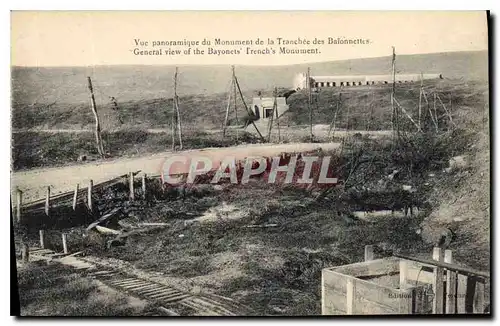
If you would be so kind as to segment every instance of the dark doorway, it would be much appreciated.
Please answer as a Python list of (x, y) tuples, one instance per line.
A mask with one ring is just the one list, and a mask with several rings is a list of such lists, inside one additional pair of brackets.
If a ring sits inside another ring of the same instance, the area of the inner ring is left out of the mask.
[(256, 118), (259, 119), (260, 117), (260, 111), (258, 106), (256, 105), (255, 104), (254, 109)]

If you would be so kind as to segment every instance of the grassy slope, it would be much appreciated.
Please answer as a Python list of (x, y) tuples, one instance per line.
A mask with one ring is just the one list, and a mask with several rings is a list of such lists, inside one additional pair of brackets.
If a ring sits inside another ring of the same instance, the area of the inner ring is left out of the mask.
[[(118, 116), (122, 118), (125, 126), (164, 127), (169, 125), (172, 105), (173, 73), (174, 67), (148, 66), (98, 66), (96, 67), (48, 68), (29, 68), (13, 67), (12, 72), (12, 89), (13, 117), (12, 122), (14, 128), (46, 127), (56, 128), (75, 127), (89, 127), (93, 122), (93, 117), (88, 107), (88, 92), (86, 82), (86, 75), (93, 76), (97, 103), (105, 130), (119, 127)], [(230, 77), (230, 68), (225, 66), (186, 66), (180, 68), (179, 86), (178, 91), (183, 118), (187, 124), (198, 125), (202, 123), (206, 127), (220, 127), (223, 120)], [(462, 78), (466, 80), (484, 80), (487, 73), (487, 52), (457, 52), (419, 55), (398, 56), (397, 68), (399, 73), (418, 73), (422, 71), (429, 73), (442, 73), (447, 78)], [(244, 66), (237, 68), (237, 74), (248, 105), (259, 90), (269, 90), (274, 86), (291, 89), (294, 74), (306, 71), (307, 65), (293, 65), (272, 67)], [(390, 74), (390, 56), (381, 58), (361, 59), (310, 64), (312, 74)], [(109, 96), (113, 96), (118, 100), (119, 112), (113, 110)], [(240, 115), (244, 107), (239, 103)]]

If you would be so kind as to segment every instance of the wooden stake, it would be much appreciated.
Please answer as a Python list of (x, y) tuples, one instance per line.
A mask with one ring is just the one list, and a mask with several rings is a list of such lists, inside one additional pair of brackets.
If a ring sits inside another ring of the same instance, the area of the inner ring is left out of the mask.
[(89, 180), (88, 193), (88, 207), (90, 212), (92, 213), (93, 211), (93, 202), (92, 198), (93, 184), (93, 180)]
[[(445, 300), (446, 314), (455, 314), (456, 310), (456, 302), (457, 298), (456, 294), (457, 284), (457, 276), (455, 272), (447, 269), (446, 274), (446, 295)], [(453, 263), (452, 252), (451, 250), (445, 250), (444, 262), (452, 264)]]
[(436, 101), (437, 97), (435, 91), (433, 94), (433, 104), (434, 114), (436, 122), (436, 131), (438, 131), (438, 128), (439, 122), (437, 114)]
[(145, 200), (147, 197), (146, 188), (146, 184), (147, 176), (148, 175), (144, 174), (142, 176), (142, 190), (144, 198)]
[(18, 188), (16, 188), (16, 219), (19, 224), (21, 221), (21, 216), (22, 198), (22, 194), (23, 192)]
[(475, 303), (476, 301), (474, 312), (477, 313), (484, 313), (485, 305), (485, 284), (481, 281), (477, 281), (476, 286), (476, 290)]
[(307, 72), (307, 76), (308, 94), (308, 107), (309, 111), (310, 129), (310, 140), (312, 143), (314, 138), (313, 134), (312, 117), (313, 119), (312, 111), (312, 107), (311, 103), (312, 101), (311, 86), (311, 82), (310, 69), (308, 66)]
[(370, 261), (374, 259), (374, 250), (373, 245), (366, 245), (364, 249), (364, 260), (366, 261)]
[(176, 117), (176, 109), (175, 100), (175, 96), (174, 94), (172, 106), (173, 105), (172, 109), (171, 126), (172, 144), (172, 151), (175, 151), (175, 141), (176, 125), (175, 121)]
[(179, 141), (180, 150), (182, 150), (183, 146), (182, 139), (182, 128), (181, 121), (180, 112), (178, 104), (177, 87), (177, 82), (178, 70), (177, 66), (175, 70), (174, 81), (174, 99), (175, 107), (177, 115), (177, 127), (178, 131)]
[(44, 234), (44, 230), (39, 230), (40, 244), (41, 249), (44, 249), (45, 247)]
[(235, 113), (236, 123), (239, 124), (237, 108), (237, 89), (235, 81), (234, 83), (235, 77), (235, 69), (233, 64), (232, 69), (232, 82), (234, 97), (234, 109)]
[(72, 205), (73, 211), (76, 211), (77, 202), (78, 198), (79, 186), (79, 184), (77, 184), (75, 190), (73, 198), (73, 202)]
[(355, 302), (355, 294), (356, 292), (355, 279), (350, 277), (347, 279), (346, 296), (346, 315), (350, 315), (354, 314)]
[(278, 142), (281, 142), (280, 129), (279, 117), (279, 113), (277, 105), (277, 98), (276, 100), (277, 92), (277, 87), (275, 87), (275, 93), (276, 111), (276, 122), (278, 134)]
[(395, 112), (396, 108), (394, 105), (395, 87), (395, 62), (396, 56), (395, 52), (395, 48), (393, 45), (392, 50), (392, 74), (391, 72), (392, 77), (392, 81), (391, 98), (390, 96), (391, 104), (391, 109), (392, 113), (391, 116), (391, 120), (393, 136), (393, 140), (395, 140), (395, 135), (397, 132), (397, 128), (398, 128), (396, 119), (397, 117), (396, 110)]
[[(434, 291), (433, 306), (433, 314), (442, 314), (443, 312), (444, 286), (443, 288), (444, 274), (444, 268), (436, 266), (434, 268), (433, 287)], [(433, 252), (433, 259), (437, 261), (442, 262), (444, 258), (443, 252), (442, 248), (434, 247)]]
[[(234, 81), (236, 85), (240, 95), (240, 97), (247, 113), (249, 115), (251, 115), (251, 112), (246, 104), (245, 100), (243, 95), (238, 81), (235, 75), (234, 77)], [(263, 136), (253, 121), (251, 122), (258, 134), (262, 141), (263, 142), (265, 142), (265, 140)]]
[(226, 130), (229, 116), (229, 110), (231, 102), (231, 89), (235, 80), (231, 79), (231, 83), (229, 92), (228, 97), (226, 109), (226, 113), (223, 125), (223, 130), (222, 128), (223, 133), (223, 137), (225, 137)]
[(399, 288), (402, 289), (406, 289), (408, 286), (408, 263), (406, 260), (402, 259), (400, 261), (400, 283)]
[(104, 157), (104, 151), (102, 141), (100, 122), (99, 119), (96, 106), (91, 77), (87, 77), (88, 84), (88, 88), (90, 92), (90, 97), (91, 109), (94, 115), (95, 121), (95, 135), (98, 152), (101, 156), (102, 157)]
[(23, 263), (28, 263), (29, 261), (29, 246), (23, 241), (21, 245), (21, 251), (22, 259)]
[(129, 200), (132, 201), (135, 199), (134, 188), (134, 176), (133, 172), (130, 172), (129, 175)]
[(66, 233), (62, 233), (62, 237), (63, 249), (63, 253), (66, 254), (68, 253), (67, 242), (67, 237)]
[(45, 212), (46, 216), (50, 216), (50, 186), (48, 186), (47, 189), (46, 195), (45, 208)]

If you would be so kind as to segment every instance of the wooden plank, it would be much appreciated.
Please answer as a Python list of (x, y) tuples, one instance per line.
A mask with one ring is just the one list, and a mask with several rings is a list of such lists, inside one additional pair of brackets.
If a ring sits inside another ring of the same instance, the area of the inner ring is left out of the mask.
[(146, 186), (147, 176), (148, 175), (144, 174), (142, 176), (142, 186), (143, 198), (146, 199), (147, 197), (147, 195), (146, 190), (147, 192)]
[(394, 273), (399, 273), (399, 259), (394, 257), (388, 257), (390, 258), (379, 259), (366, 262), (362, 262), (331, 268), (330, 270), (343, 274), (358, 277), (365, 277), (373, 275), (382, 275)]
[(88, 193), (88, 208), (91, 213), (93, 212), (93, 202), (92, 198), (93, 184), (93, 179), (89, 180)]
[(74, 192), (72, 205), (73, 211), (76, 211), (77, 201), (78, 199), (79, 185), (78, 183), (75, 188), (75, 191)]
[(134, 176), (132, 172), (130, 172), (129, 175), (129, 200), (132, 201), (135, 199), (134, 188)]
[(434, 266), (438, 266), (450, 270), (460, 273), (460, 274), (477, 276), (483, 278), (490, 279), (490, 273), (476, 270), (455, 264), (450, 264), (443, 261), (436, 261), (418, 258), (398, 254), (394, 254), (394, 257), (410, 260), (424, 264)]
[(408, 261), (404, 260), (401, 260), (400, 263), (400, 281), (399, 288), (402, 289), (406, 289), (408, 285)]
[(346, 314), (350, 315), (354, 314), (355, 308), (356, 308), (355, 303), (356, 284), (356, 280), (353, 278), (348, 278), (346, 284), (347, 288), (346, 295)]
[(322, 315), (328, 315), (345, 314), (346, 308), (346, 298), (345, 294), (347, 290), (346, 287), (346, 278), (342, 275), (335, 272), (330, 271), (326, 269), (322, 269)]
[[(443, 314), (443, 304), (444, 288), (443, 284), (444, 278), (444, 268), (437, 265), (434, 269), (434, 276), (433, 289), (434, 293), (433, 304), (433, 314)], [(442, 248), (436, 247), (433, 250), (433, 259), (440, 262), (444, 260), (444, 257)]]
[(456, 292), (457, 298), (456, 309), (456, 313), (461, 314), (465, 314), (466, 312), (466, 307), (467, 285), (467, 281), (468, 277), (466, 275), (458, 274), (457, 277), (457, 288)]
[(39, 230), (40, 244), (40, 246), (43, 250), (45, 247), (45, 243), (44, 230)]
[[(456, 310), (456, 291), (457, 283), (456, 272), (448, 270), (446, 274), (446, 286), (445, 309), (445, 314), (455, 314)], [(444, 261), (447, 263), (453, 263), (452, 250), (445, 250), (445, 254)]]
[[(406, 290), (401, 290), (388, 287), (380, 285), (371, 281), (356, 279), (356, 292), (355, 294), (357, 298), (362, 298), (368, 301), (378, 303), (376, 304), (382, 305), (388, 309), (391, 309), (396, 312), (399, 311), (399, 307), (402, 299), (407, 299), (404, 297), (409, 295)], [(409, 296), (411, 297), (411, 293)]]
[(22, 194), (23, 192), (18, 188), (16, 188), (16, 219), (17, 223), (19, 223), (21, 222), (21, 218), (22, 200)]
[(485, 305), (485, 284), (479, 280), (478, 280), (476, 284), (476, 290), (475, 303), (475, 307), (474, 312), (477, 313), (484, 313)]
[(95, 227), (97, 231), (102, 232), (100, 233), (115, 235), (119, 235), (122, 233), (119, 231), (115, 230), (105, 227), (97, 225)]
[(377, 302), (373, 302), (365, 299), (361, 297), (355, 297), (355, 309), (353, 313), (355, 315), (377, 315), (392, 314), (396, 314), (400, 311), (398, 306), (394, 307), (386, 306)]
[(67, 242), (67, 237), (66, 233), (63, 233), (62, 236), (63, 251), (66, 255), (68, 253)]
[(45, 214), (46, 216), (50, 216), (50, 186), (47, 186), (46, 198), (45, 205)]
[(121, 207), (116, 207), (108, 213), (104, 215), (94, 222), (89, 225), (86, 230), (88, 231), (95, 227), (99, 224), (111, 218), (120, 212), (121, 212)]

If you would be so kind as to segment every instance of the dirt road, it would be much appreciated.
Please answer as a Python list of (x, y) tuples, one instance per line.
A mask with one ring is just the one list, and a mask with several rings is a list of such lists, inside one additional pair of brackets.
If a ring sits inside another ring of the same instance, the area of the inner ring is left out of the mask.
[(83, 187), (88, 185), (89, 180), (93, 180), (94, 184), (102, 182), (130, 172), (141, 171), (150, 175), (157, 175), (161, 173), (165, 159), (174, 155), (184, 155), (188, 157), (202, 156), (219, 161), (226, 157), (234, 157), (239, 160), (249, 156), (269, 156), (278, 155), (283, 152), (299, 152), (312, 151), (320, 148), (331, 151), (340, 149), (341, 145), (337, 143), (294, 143), (292, 144), (254, 144), (223, 148), (210, 148), (172, 153), (167, 152), (134, 158), (128, 158), (105, 161), (93, 162), (56, 168), (33, 169), (33, 170), (11, 173), (11, 194), (14, 195), (16, 187), (23, 191), (23, 203), (28, 203), (45, 197), (46, 187), (51, 186), (51, 194), (55, 195), (73, 190), (78, 183)]

